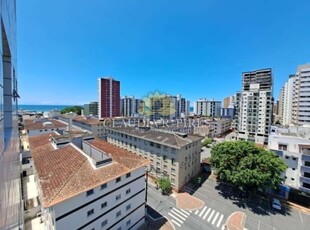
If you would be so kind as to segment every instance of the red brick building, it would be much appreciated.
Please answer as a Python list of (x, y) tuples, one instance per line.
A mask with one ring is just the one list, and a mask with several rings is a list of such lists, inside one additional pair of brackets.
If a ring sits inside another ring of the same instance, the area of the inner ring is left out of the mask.
[(99, 118), (114, 117), (120, 116), (120, 82), (115, 80), (111, 78), (100, 78), (98, 79), (99, 89)]

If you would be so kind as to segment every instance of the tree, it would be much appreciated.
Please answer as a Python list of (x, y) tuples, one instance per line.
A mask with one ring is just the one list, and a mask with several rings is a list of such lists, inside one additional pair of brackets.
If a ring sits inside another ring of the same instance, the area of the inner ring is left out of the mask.
[(211, 138), (208, 138), (204, 139), (204, 140), (202, 144), (205, 148), (206, 147), (211, 144), (212, 144), (212, 139)]
[(81, 113), (82, 107), (80, 106), (73, 106), (69, 107), (66, 107), (60, 111), (62, 115), (63, 114), (73, 112), (77, 114), (77, 115), (81, 115)]
[(281, 174), (287, 169), (287, 166), (282, 159), (279, 158), (272, 152), (256, 146), (254, 143), (243, 141), (229, 141), (216, 144), (211, 151), (211, 164), (215, 170), (221, 181), (222, 180), (233, 184), (244, 190), (253, 190), (270, 188), (275, 189), (283, 182), (283, 178), (281, 178)]
[(163, 195), (167, 195), (171, 193), (172, 188), (169, 178), (163, 177), (159, 178), (158, 178), (156, 182), (156, 183), (161, 190)]

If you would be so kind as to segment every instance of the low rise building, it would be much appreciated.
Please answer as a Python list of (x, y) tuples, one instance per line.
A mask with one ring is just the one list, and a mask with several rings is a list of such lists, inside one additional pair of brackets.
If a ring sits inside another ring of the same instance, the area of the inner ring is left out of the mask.
[(36, 178), (41, 207), (42, 219), (45, 229), (137, 229), (143, 225), (145, 218), (146, 185), (145, 180), (145, 167), (150, 162), (125, 150), (103, 141), (92, 137), (84, 133), (79, 136), (77, 132), (61, 136), (54, 133), (30, 137), (29, 142), (34, 164), (34, 174)]
[(310, 195), (310, 140), (302, 135), (302, 133), (296, 132), (292, 132), (292, 130), (297, 130), (294, 128), (281, 128), (272, 126), (270, 135), (269, 140), (268, 148), (276, 153), (280, 157), (284, 160), (288, 167), (286, 171), (283, 176), (285, 180), (284, 181), (285, 184), (293, 188), (297, 189)]
[(29, 137), (38, 135), (51, 133), (55, 131), (61, 130), (65, 130), (67, 129), (67, 125), (59, 121), (54, 119), (42, 118), (35, 118), (37, 119), (25, 120), (23, 121), (24, 127), (24, 128), (27, 132), (27, 134)]
[(221, 137), (225, 134), (230, 131), (232, 127), (232, 120), (228, 119), (217, 119), (219, 120), (209, 121), (209, 123), (213, 129), (213, 137)]
[(153, 129), (146, 127), (127, 128), (109, 127), (107, 130), (107, 141), (117, 146), (125, 149), (134, 153), (142, 158), (149, 160), (150, 164), (148, 166), (149, 175), (154, 178), (165, 177), (169, 178), (174, 189), (178, 191), (194, 176), (200, 172), (200, 161), (201, 143), (202, 137), (194, 135), (182, 134), (174, 133), (166, 131)]

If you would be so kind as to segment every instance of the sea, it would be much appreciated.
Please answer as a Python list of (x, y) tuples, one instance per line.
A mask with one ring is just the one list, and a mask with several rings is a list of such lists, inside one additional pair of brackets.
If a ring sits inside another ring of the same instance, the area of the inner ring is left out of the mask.
[(66, 107), (70, 107), (75, 105), (24, 105), (22, 104), (18, 106), (18, 110), (23, 110), (33, 112), (47, 112), (55, 109), (60, 110), (64, 109)]

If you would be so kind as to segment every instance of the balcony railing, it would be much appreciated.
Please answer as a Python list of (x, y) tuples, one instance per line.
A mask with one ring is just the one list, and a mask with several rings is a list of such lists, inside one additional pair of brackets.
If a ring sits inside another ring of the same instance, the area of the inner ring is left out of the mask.
[(300, 176), (300, 180), (301, 184), (302, 182), (310, 184), (310, 178), (302, 176)]

